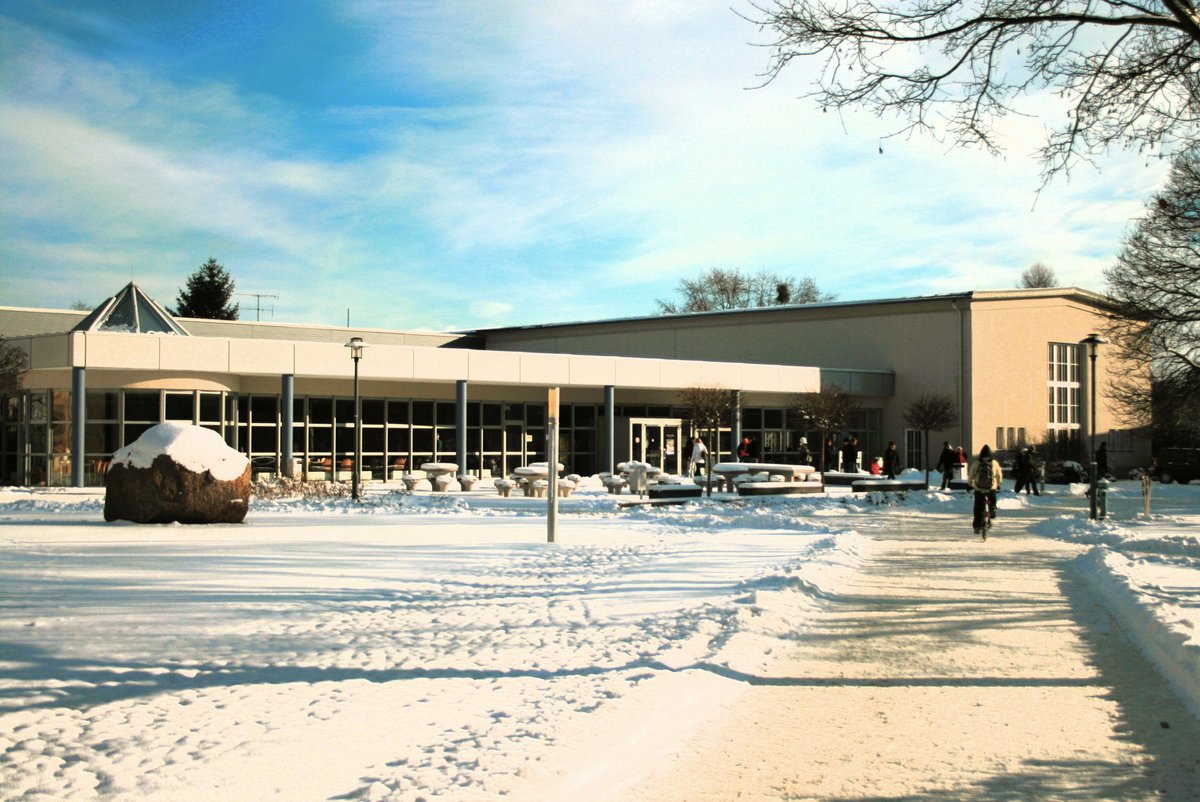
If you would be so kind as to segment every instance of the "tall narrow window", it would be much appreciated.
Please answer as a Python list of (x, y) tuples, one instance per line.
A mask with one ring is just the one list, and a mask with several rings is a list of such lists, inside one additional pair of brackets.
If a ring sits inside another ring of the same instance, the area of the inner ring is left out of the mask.
[(1048, 343), (1048, 414), (1047, 427), (1050, 432), (1058, 434), (1079, 430), (1079, 364), (1079, 344), (1055, 343)]

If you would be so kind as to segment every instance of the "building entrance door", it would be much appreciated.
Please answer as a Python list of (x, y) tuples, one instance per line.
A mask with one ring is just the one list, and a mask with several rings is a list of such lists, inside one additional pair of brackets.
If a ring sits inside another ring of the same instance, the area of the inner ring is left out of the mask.
[(629, 440), (630, 446), (628, 459), (646, 463), (658, 468), (665, 473), (680, 474), (683, 469), (683, 442), (682, 437), (683, 425), (681, 419), (651, 418), (631, 418), (629, 424)]

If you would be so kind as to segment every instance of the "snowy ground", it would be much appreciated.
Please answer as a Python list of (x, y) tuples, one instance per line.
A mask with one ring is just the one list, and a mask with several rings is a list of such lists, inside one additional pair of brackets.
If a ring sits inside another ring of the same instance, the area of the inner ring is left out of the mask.
[[(562, 501), (558, 544), (546, 545), (545, 501), (498, 498), (490, 492), (444, 496), (391, 494), (374, 487), (364, 502), (255, 502), (244, 525), (203, 527), (104, 524), (100, 493), (68, 490), (0, 490), (0, 799), (115, 799), (583, 799), (573, 789), (603, 787), (610, 798), (677, 749), (716, 708), (729, 704), (753, 677), (803, 639), (806, 618), (857, 571), (895, 520), (927, 517), (940, 530), (952, 511), (969, 539), (969, 501), (964, 495), (909, 493), (901, 498), (839, 495), (617, 509), (616, 500), (595, 487)], [(1079, 486), (1038, 498), (1001, 496), (1002, 525), (1079, 545), (1072, 567), (1102, 597), (1198, 717), (1200, 702), (1200, 487), (1155, 486), (1153, 515), (1142, 518), (1140, 485), (1120, 482), (1110, 494), (1110, 519), (1090, 523)]]

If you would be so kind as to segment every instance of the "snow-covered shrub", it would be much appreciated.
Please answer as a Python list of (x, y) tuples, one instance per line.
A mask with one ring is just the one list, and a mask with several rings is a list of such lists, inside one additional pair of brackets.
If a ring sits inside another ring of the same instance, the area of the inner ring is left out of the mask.
[(271, 479), (259, 479), (254, 482), (251, 489), (254, 496), (263, 499), (306, 498), (342, 498), (351, 496), (350, 483), (342, 482), (315, 480), (306, 481), (296, 478), (278, 477)]

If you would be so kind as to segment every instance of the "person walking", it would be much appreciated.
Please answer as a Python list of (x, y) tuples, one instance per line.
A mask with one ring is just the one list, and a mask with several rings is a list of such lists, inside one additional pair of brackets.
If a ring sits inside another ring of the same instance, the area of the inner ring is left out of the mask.
[(811, 463), (811, 454), (808, 445), (807, 440), (805, 436), (800, 436), (797, 448), (797, 454), (798, 464), (803, 465), (807, 465)]
[(750, 436), (744, 436), (742, 442), (737, 446), (736, 455), (739, 462), (750, 462), (752, 455), (752, 444)]
[(1001, 466), (992, 456), (990, 446), (984, 445), (981, 449), (977, 460), (972, 464), (969, 475), (969, 483), (974, 493), (973, 516), (973, 532), (981, 536), (984, 541), (987, 537), (987, 531), (996, 515), (996, 492), (1000, 487), (1002, 476)]
[(956, 453), (950, 446), (949, 441), (944, 441), (943, 447), (936, 466), (936, 469), (942, 473), (941, 490), (948, 490), (952, 472), (956, 469), (958, 462)]
[(889, 479), (895, 479), (900, 471), (900, 458), (895, 441), (889, 441), (887, 448), (883, 456), (883, 475)]
[(1023, 489), (1026, 494), (1040, 495), (1036, 480), (1036, 470), (1033, 455), (1030, 448), (1026, 447), (1021, 449), (1017, 457), (1015, 469), (1016, 479), (1014, 487), (1014, 493), (1020, 493)]
[(691, 451), (688, 462), (688, 476), (694, 476), (698, 474), (697, 468), (702, 465), (706, 465), (708, 454), (708, 450), (701, 436), (693, 438)]
[(837, 456), (838, 452), (834, 442), (834, 438), (830, 436), (826, 438), (823, 448), (824, 463), (823, 468), (826, 471), (833, 471), (837, 470)]
[(1097, 463), (1097, 475), (1098, 479), (1104, 479), (1109, 473), (1108, 453), (1106, 443), (1102, 442), (1096, 451), (1095, 456), (1095, 460)]

